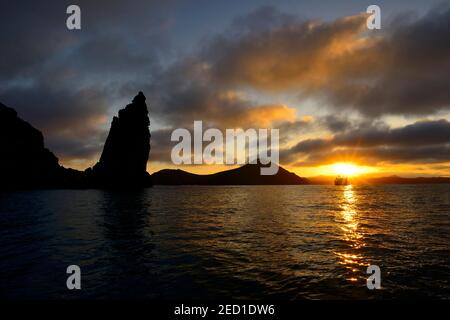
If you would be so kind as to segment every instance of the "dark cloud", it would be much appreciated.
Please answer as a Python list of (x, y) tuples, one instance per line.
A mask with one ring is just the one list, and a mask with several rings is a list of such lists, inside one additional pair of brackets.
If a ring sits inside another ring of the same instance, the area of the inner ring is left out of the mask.
[(230, 37), (241, 37), (244, 35), (249, 35), (255, 33), (267, 32), (272, 29), (297, 23), (300, 20), (296, 16), (278, 11), (275, 7), (269, 6), (264, 6), (255, 10), (244, 16), (239, 16), (234, 19), (230, 27), (226, 32)]
[[(367, 71), (356, 77), (345, 72), (348, 66), (351, 71), (352, 63), (346, 63), (338, 80), (335, 84), (321, 91), (328, 97), (328, 101), (338, 106), (351, 107), (373, 117), (382, 114), (428, 114), (450, 108), (450, 92), (447, 85), (450, 81), (450, 41), (450, 5), (443, 5), (431, 11), (423, 17), (417, 20), (412, 19), (396, 21), (387, 26), (381, 39), (375, 41), (370, 48), (357, 51), (350, 56), (349, 60), (354, 60), (362, 59), (366, 67)], [(370, 63), (376, 59), (380, 60), (376, 63)]]
[(436, 145), (444, 144), (450, 142), (450, 123), (445, 119), (434, 121), (422, 121), (400, 128), (390, 129), (385, 126), (380, 125), (371, 127), (362, 127), (358, 129), (335, 136), (333, 140), (336, 145), (343, 146), (352, 146), (356, 145), (368, 147), (380, 145), (409, 146)]
[[(107, 136), (107, 131), (94, 131), (88, 133), (88, 139), (83, 139), (79, 137), (68, 134), (60, 135), (56, 136), (52, 136), (46, 140), (46, 144), (50, 145), (52, 146), (51, 151), (59, 155), (60, 158), (65, 160), (76, 159), (83, 159), (90, 160), (98, 155), (99, 150), (102, 148)], [(80, 142), (84, 140), (84, 144)]]
[(131, 100), (134, 95), (152, 80), (151, 75), (160, 68), (160, 56), (170, 51), (170, 45), (167, 39), (167, 21), (171, 19), (166, 13), (172, 2), (134, 0), (132, 5), (124, 1), (94, 1), (80, 0), (75, 3), (81, 7), (82, 30), (70, 31), (66, 28), (66, 8), (72, 1), (41, 1), (37, 2), (13, 1), (1, 1), (0, 8), (2, 15), (0, 22), (0, 43), (2, 43), (2, 58), (0, 62), (0, 101), (18, 110), (21, 117), (43, 131), (47, 144), (60, 158), (89, 156), (101, 150), (102, 143), (99, 143), (109, 126), (110, 111), (124, 106), (115, 105), (115, 101)]
[(172, 148), (176, 143), (172, 142), (170, 138), (171, 138), (172, 129), (161, 129), (159, 130), (152, 131), (151, 136), (151, 160), (154, 161), (166, 162), (170, 162), (171, 156), (171, 152)]
[(310, 132), (317, 129), (317, 123), (312, 119), (307, 117), (302, 119), (298, 119), (294, 121), (287, 121), (283, 122), (276, 126), (277, 129), (279, 129), (280, 141), (280, 145), (288, 143), (292, 141), (292, 139), (296, 139), (299, 135)]
[(18, 111), (21, 117), (32, 123), (40, 129), (49, 134), (57, 133), (63, 131), (71, 130), (74, 134), (83, 133), (89, 124), (96, 126), (102, 123), (102, 117), (104, 117), (109, 106), (105, 97), (105, 92), (100, 88), (91, 88), (72, 90), (61, 88), (49, 87), (44, 84), (38, 84), (32, 89), (21, 89), (11, 90), (3, 94), (4, 100)]
[[(62, 61), (66, 63), (77, 64), (83, 62), (91, 62), (90, 66), (110, 62), (107, 67), (114, 68), (120, 61), (117, 56), (122, 56), (123, 64), (129, 58), (139, 54), (143, 56), (147, 54), (154, 55), (154, 51), (165, 47), (165, 40), (164, 19), (168, 19), (165, 12), (170, 5), (170, 1), (166, 2), (156, 1), (134, 1), (132, 6), (128, 2), (116, 0), (108, 1), (104, 0), (96, 1), (81, 0), (76, 3), (81, 7), (82, 23), (82, 30), (76, 31), (69, 31), (66, 27), (66, 9), (73, 1), (54, 1), (45, 0), (37, 2), (19, 1), (2, 1), (0, 5), (0, 12), (2, 12), (0, 40), (2, 44), (2, 59), (0, 63), (0, 80), (10, 80), (19, 76), (31, 76), (33, 71), (44, 69)], [(80, 71), (89, 71), (89, 69), (84, 69)]]
[(352, 122), (348, 119), (344, 117), (340, 116), (339, 116), (328, 115), (321, 118), (320, 121), (323, 126), (330, 131), (336, 133), (336, 132), (340, 132), (348, 130), (353, 126)]
[(437, 120), (435, 121), (421, 121), (399, 128), (392, 129), (381, 123), (375, 123), (370, 126), (366, 124), (355, 129), (337, 134), (332, 139), (309, 139), (301, 141), (291, 148), (282, 151), (282, 159), (287, 162), (291, 162), (306, 165), (315, 165), (326, 164), (341, 161), (361, 162), (367, 164), (375, 164), (380, 162), (429, 163), (450, 161), (450, 123), (446, 120)]

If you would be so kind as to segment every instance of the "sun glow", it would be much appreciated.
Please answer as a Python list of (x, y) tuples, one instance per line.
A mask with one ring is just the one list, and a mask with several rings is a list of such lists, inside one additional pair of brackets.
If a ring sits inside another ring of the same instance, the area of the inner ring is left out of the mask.
[(337, 163), (332, 166), (333, 173), (337, 175), (349, 176), (353, 176), (364, 173), (367, 171), (362, 167), (348, 163)]

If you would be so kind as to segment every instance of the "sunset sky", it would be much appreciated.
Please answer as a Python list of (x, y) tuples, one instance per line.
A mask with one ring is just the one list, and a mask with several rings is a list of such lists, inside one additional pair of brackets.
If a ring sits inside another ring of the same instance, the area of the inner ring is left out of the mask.
[[(2, 1), (0, 5), (1, 18), (0, 102), (16, 109), (21, 117), (43, 132), (46, 145), (66, 167), (85, 169), (98, 161), (112, 117), (141, 90), (146, 95), (151, 119), (151, 148), (148, 172), (175, 167), (171, 162), (170, 151), (175, 143), (169, 141), (174, 128), (192, 128), (194, 120), (202, 120), (206, 126), (218, 128), (278, 128), (280, 132), (280, 164), (301, 176), (334, 175), (339, 173), (414, 176), (450, 176), (450, 1), (281, 1), (208, 1), (204, 0), (180, 1), (80, 1)], [(78, 3), (82, 12), (82, 30), (70, 32), (66, 27), (66, 6)], [(370, 3), (381, 6), (382, 30), (367, 30), (365, 10)], [(182, 167), (190, 172), (209, 173), (229, 168), (201, 165)]]

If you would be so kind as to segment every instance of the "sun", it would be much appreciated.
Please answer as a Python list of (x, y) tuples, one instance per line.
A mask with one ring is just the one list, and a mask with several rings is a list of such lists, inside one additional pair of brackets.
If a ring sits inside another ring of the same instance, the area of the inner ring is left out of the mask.
[(333, 172), (338, 175), (348, 176), (352, 176), (360, 174), (366, 171), (363, 168), (356, 165), (354, 165), (350, 163), (337, 163), (332, 166), (332, 168)]

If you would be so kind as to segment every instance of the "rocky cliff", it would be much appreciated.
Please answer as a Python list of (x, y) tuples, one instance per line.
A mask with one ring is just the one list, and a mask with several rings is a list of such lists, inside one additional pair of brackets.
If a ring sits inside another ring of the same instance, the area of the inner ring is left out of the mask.
[(47, 187), (51, 187), (57, 184), (62, 177), (63, 169), (58, 163), (56, 156), (45, 147), (42, 133), (23, 120), (18, 117), (15, 110), (0, 103), (0, 148), (1, 152), (0, 161), (0, 175), (1, 179), (0, 188), (5, 189)]

